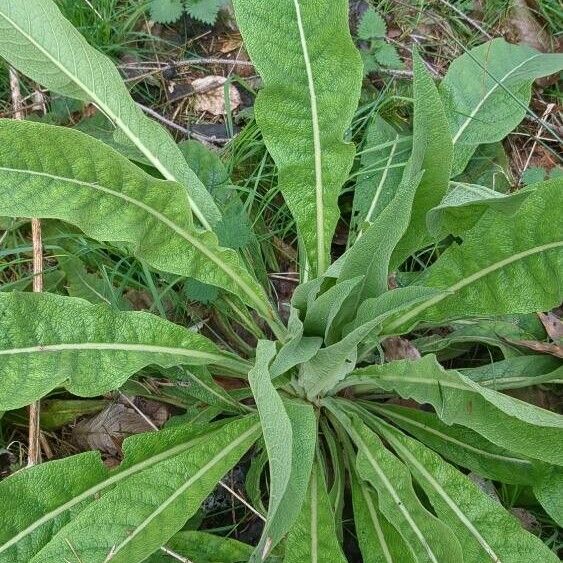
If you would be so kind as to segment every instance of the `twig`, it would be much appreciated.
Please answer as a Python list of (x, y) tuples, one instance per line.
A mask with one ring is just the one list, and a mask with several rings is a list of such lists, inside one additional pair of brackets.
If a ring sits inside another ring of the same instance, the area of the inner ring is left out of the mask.
[[(36, 401), (29, 406), (28, 444), (28, 466), (36, 465), (41, 462), (41, 452), (40, 439), (41, 435), (40, 424), (40, 402)], [(38, 218), (32, 218), (33, 273), (33, 292), (40, 293), (43, 291), (43, 258), (42, 247), (41, 224)], [(24, 116), (22, 110), (21, 93), (17, 71), (10, 66), (9, 72), (12, 103), (14, 108), (14, 118), (18, 120), (22, 120)]]
[[(543, 132), (544, 127), (541, 121), (536, 135), (533, 142), (532, 147), (529, 153), (526, 161), (522, 170), (521, 175), (526, 171), (529, 166), (532, 157), (535, 151), (538, 141), (541, 136)], [(545, 120), (549, 114), (554, 110), (555, 104), (550, 102), (541, 117), (542, 120)]]
[(441, 3), (457, 13), (461, 18), (465, 20), (471, 25), (477, 29), (482, 34), (489, 39), (492, 39), (492, 36), (474, 20), (458, 8), (446, 0), (439, 0)]
[(165, 546), (161, 546), (161, 551), (162, 551), (173, 558), (184, 563), (193, 563), (192, 561), (182, 556), (169, 548)]

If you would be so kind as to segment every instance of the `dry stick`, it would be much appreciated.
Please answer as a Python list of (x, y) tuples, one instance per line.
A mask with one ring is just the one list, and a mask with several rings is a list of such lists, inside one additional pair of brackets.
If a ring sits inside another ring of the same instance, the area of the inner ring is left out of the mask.
[[(540, 121), (540, 125), (538, 131), (534, 139), (532, 147), (522, 170), (521, 175), (526, 171), (529, 166), (532, 157), (535, 151), (538, 141), (542, 134), (544, 128), (542, 123)], [(546, 120), (549, 115), (555, 107), (555, 103), (549, 103), (546, 109), (541, 117), (542, 120)]]
[[(40, 424), (40, 402), (36, 401), (29, 406), (28, 451), (28, 466), (36, 465), (41, 462), (41, 450), (40, 441), (41, 437)], [(39, 219), (33, 218), (32, 223), (33, 268), (33, 291), (39, 293), (43, 291), (43, 262), (41, 232), (41, 225)], [(9, 71), (12, 102), (14, 110), (14, 118), (21, 121), (24, 117), (22, 109), (22, 99), (18, 75), (16, 70), (10, 67)]]
[(458, 8), (446, 0), (439, 0), (441, 3), (457, 13), (461, 18), (465, 20), (474, 27), (488, 39), (492, 39), (492, 36), (477, 22), (471, 18), (466, 14)]

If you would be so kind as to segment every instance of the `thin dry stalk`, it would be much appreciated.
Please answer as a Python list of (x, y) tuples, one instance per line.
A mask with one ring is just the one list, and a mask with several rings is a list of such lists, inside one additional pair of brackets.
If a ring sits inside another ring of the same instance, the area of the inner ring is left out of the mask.
[[(41, 462), (40, 402), (38, 401), (29, 405), (28, 452), (28, 466), (36, 465)], [(43, 256), (42, 247), (41, 224), (39, 219), (33, 218), (32, 223), (33, 269), (33, 292), (43, 292)], [(16, 70), (10, 67), (9, 71), (10, 79), (11, 96), (14, 112), (14, 118), (20, 120), (24, 117), (22, 109), (22, 99), (18, 75)]]
[(528, 169), (533, 155), (537, 146), (539, 140), (543, 132), (544, 128), (543, 123), (551, 113), (555, 107), (554, 103), (548, 104), (546, 109), (541, 117), (540, 127), (539, 125), (538, 131), (534, 139), (532, 146), (522, 170), (521, 175)]

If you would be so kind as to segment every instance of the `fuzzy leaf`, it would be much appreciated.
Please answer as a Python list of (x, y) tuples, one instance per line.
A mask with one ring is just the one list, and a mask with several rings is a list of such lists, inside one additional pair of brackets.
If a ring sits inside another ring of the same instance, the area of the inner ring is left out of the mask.
[(382, 43), (378, 45), (374, 52), (374, 56), (379, 64), (385, 67), (396, 69), (400, 69), (404, 68), (404, 64), (399, 55), (397, 50), (394, 45), (387, 43)]
[(185, 0), (185, 9), (189, 16), (202, 22), (211, 25), (215, 23), (218, 14), (221, 7), (225, 4), (227, 0)]
[(184, 9), (182, 0), (151, 0), (149, 5), (150, 15), (151, 19), (157, 23), (168, 24), (179, 20), (183, 13)]
[(338, 542), (337, 538), (334, 518), (322, 468), (316, 462), (313, 466), (308, 489), (299, 515), (287, 538), (284, 563), (301, 563), (305, 562), (318, 563), (328, 562), (335, 563), (346, 563), (346, 559)]
[(244, 362), (220, 349), (205, 337), (148, 313), (140, 312), (120, 312), (103, 305), (92, 305), (83, 300), (55, 295), (11, 292), (0, 294), (0, 377), (3, 383), (0, 398), (0, 410), (14, 409), (31, 403), (58, 386), (63, 386), (76, 395), (95, 396), (117, 388), (129, 377), (147, 365), (156, 364), (166, 367), (184, 364), (193, 365), (213, 364), (245, 372)]
[(103, 241), (127, 242), (135, 255), (157, 269), (198, 279), (203, 282), (223, 287), (264, 312), (267, 308), (264, 290), (247, 271), (234, 251), (220, 248), (214, 233), (197, 230), (189, 223), (184, 189), (179, 184), (154, 178), (102, 143), (80, 132), (37, 123), (0, 119), (0, 207), (7, 215), (60, 219), (75, 225), (91, 237)]
[(70, 22), (66, 20), (52, 0), (0, 0), (0, 55), (21, 72), (47, 88), (62, 95), (93, 103), (112, 121), (120, 136), (136, 146), (144, 156), (166, 179), (178, 181), (187, 188), (191, 207), (203, 226), (208, 227), (220, 219), (220, 213), (212, 198), (194, 172), (190, 169), (170, 134), (158, 124), (146, 117), (130, 96), (118, 71), (110, 60), (89, 45)]
[(385, 37), (387, 30), (386, 22), (378, 12), (373, 7), (369, 7), (364, 13), (360, 21), (358, 28), (358, 37), (363, 40), (368, 40), (374, 38), (380, 38)]
[(440, 91), (449, 121), (451, 134), (455, 148), (453, 170), (453, 176), (461, 173), (478, 145), (500, 141), (521, 122), (525, 115), (531, 96), (531, 86), (535, 79), (560, 71), (563, 67), (563, 54), (543, 54), (526, 45), (511, 45), (501, 38), (497, 38), (470, 50), (453, 61), (440, 86)]
[(348, 0), (335, 0), (329, 3), (323, 0), (280, 0), (269, 4), (267, 11), (260, 0), (234, 0), (236, 17), (249, 53), (265, 83), (255, 103), (255, 115), (268, 149), (278, 168), (279, 186), (296, 221), (299, 234), (304, 243), (312, 273), (322, 274), (328, 266), (331, 241), (339, 215), (337, 200), (342, 186), (347, 177), (354, 158), (354, 146), (343, 141), (344, 133), (349, 126), (358, 101), (362, 77), (362, 63), (351, 39), (348, 24)]
[(126, 439), (123, 445), (124, 460), (118, 468), (108, 472), (97, 453), (87, 453), (36, 466), (18, 473), (0, 483), (0, 495), (4, 507), (10, 507), (11, 518), (0, 523), (0, 553), (3, 561), (18, 563), (24, 561), (43, 563), (76, 559), (77, 554), (81, 561), (103, 561), (113, 548), (113, 560), (131, 563), (143, 560), (179, 530), (220, 479), (240, 458), (258, 436), (259, 424), (254, 416), (227, 422), (215, 423), (202, 427), (182, 424), (154, 433), (143, 434)]
[(563, 450), (553, 445), (561, 443), (563, 424), (562, 416), (484, 387), (452, 370), (445, 371), (431, 354), (415, 361), (399, 361), (377, 366), (372, 366), (354, 371), (348, 377), (349, 382), (371, 382), (388, 391), (395, 391), (404, 398), (412, 398), (421, 404), (430, 403), (440, 418), (447, 424), (459, 424), (474, 430), (498, 446), (527, 457), (563, 466)]
[(558, 558), (541, 540), (525, 530), (514, 516), (510, 515), (504, 508), (464, 475), (417, 441), (407, 437), (390, 426), (378, 424), (379, 430), (408, 467), (426, 494), (440, 519), (447, 522), (454, 531), (463, 549), (463, 561), (469, 563), (479, 563), (485, 560), (527, 563), (532, 560), (557, 562)]
[(559, 526), (563, 526), (563, 499), (561, 492), (563, 485), (563, 471), (559, 468), (553, 468), (550, 472), (545, 474), (542, 479), (539, 479), (534, 483), (533, 490), (535, 496), (545, 510), (554, 520)]

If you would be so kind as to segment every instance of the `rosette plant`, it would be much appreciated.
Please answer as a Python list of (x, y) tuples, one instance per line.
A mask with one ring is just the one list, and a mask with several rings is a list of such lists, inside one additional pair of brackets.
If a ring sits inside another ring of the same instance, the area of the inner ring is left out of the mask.
[[(116, 390), (140, 373), (176, 379), (180, 365), (198, 398), (194, 410), (161, 430), (130, 437), (123, 443), (123, 461), (109, 469), (94, 450), (20, 470), (1, 482), (0, 562), (49, 562), (160, 561), (180, 554), (181, 560), (321, 562), (347, 561), (343, 538), (355, 536), (364, 561), (455, 563), (557, 561), (557, 556), (467, 474), (524, 489), (555, 520), (561, 521), (562, 417), (502, 391), (562, 379), (558, 360), (507, 344), (497, 332), (510, 318), (528, 319), (561, 303), (562, 246), (561, 179), (552, 179), (508, 194), (470, 173), (476, 154), (504, 138), (526, 115), (534, 79), (560, 71), (563, 57), (495, 39), (458, 57), (438, 84), (413, 51), (412, 127), (402, 128), (371, 115), (359, 157), (349, 133), (362, 85), (362, 61), (350, 37), (346, 0), (234, 0), (236, 17), (248, 51), (263, 82), (254, 106), (256, 121), (277, 171), (277, 184), (294, 219), (299, 241), (300, 282), (292, 296), (288, 322), (281, 321), (271, 288), (257, 272), (252, 253), (220, 243), (226, 203), (239, 193), (227, 182), (217, 188), (194, 162), (208, 150), (195, 144), (185, 153), (161, 126), (144, 115), (129, 94), (111, 61), (88, 45), (51, 0), (0, 0), (0, 55), (12, 66), (51, 92), (95, 105), (114, 129), (101, 140), (79, 130), (30, 121), (0, 120), (0, 216), (64, 222), (88, 237), (134, 257), (154, 271), (214, 287), (248, 334), (258, 335), (248, 354), (234, 354), (203, 334), (147, 312), (128, 311), (66, 295), (0, 291), (0, 411), (19, 409), (56, 391), (89, 398)], [(244, 457), (250, 463), (246, 495), (264, 515), (263, 534), (255, 547), (184, 527), (219, 481)], [(496, 350), (493, 363), (454, 369), (443, 352), (453, 343), (479, 342)], [(330, 247), (340, 218), (349, 223), (347, 249), (339, 255)], [(338, 207), (343, 190), (353, 197), (351, 216)], [(404, 359), (388, 352), (397, 341), (411, 350)], [(414, 258), (430, 247), (433, 257), (411, 268)], [(240, 380), (236, 389), (219, 385), (215, 376)]]

